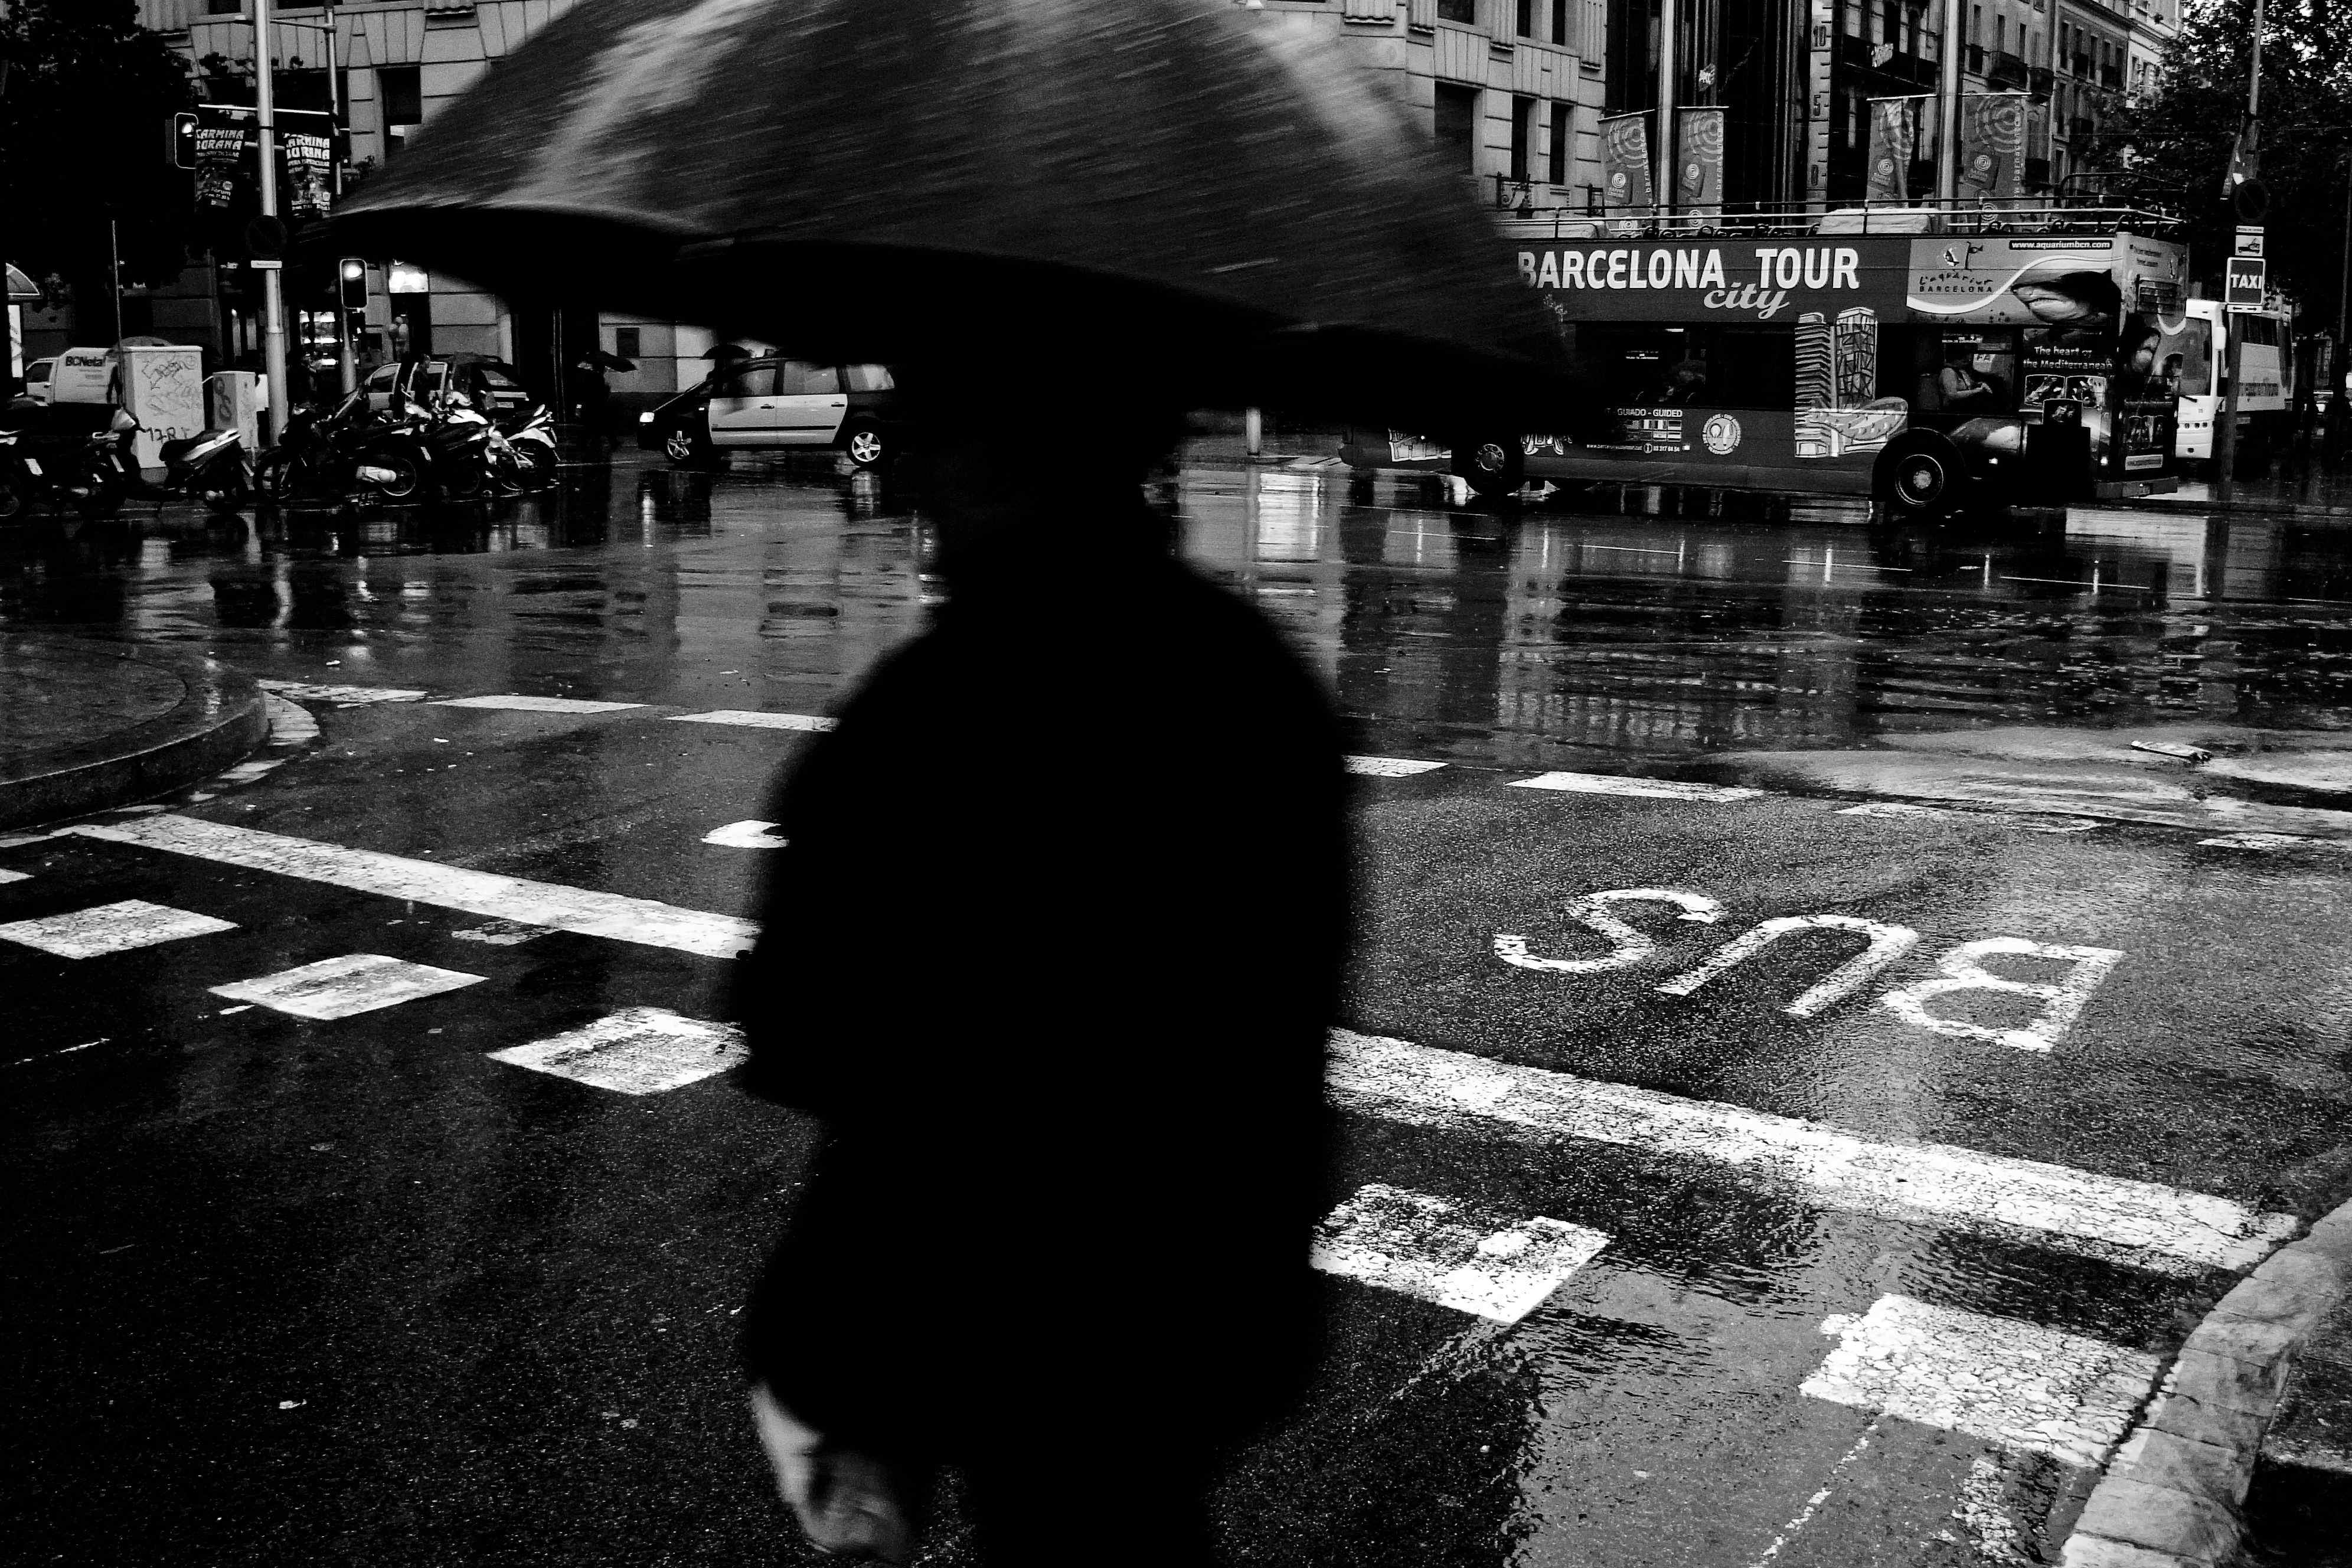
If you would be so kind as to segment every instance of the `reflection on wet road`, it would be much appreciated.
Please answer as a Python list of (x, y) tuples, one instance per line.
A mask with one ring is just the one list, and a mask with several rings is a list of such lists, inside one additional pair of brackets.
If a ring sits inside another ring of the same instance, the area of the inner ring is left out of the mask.
[[(1307, 644), (1374, 747), (1502, 763), (1695, 758), (1727, 752), (1865, 747), (1890, 736), (1990, 725), (2126, 725), (2196, 720), (2261, 728), (2335, 728), (2352, 672), (2352, 558), (2336, 532), (2272, 518), (2204, 518), (2077, 509), (2062, 523), (1982, 530), (1873, 527), (1860, 507), (1797, 505), (1782, 521), (1472, 510), (1435, 502), (1421, 487), (1314, 469), (1193, 468), (1171, 487), (1192, 556), (1252, 595)], [(32, 522), (0, 538), (0, 624), (246, 648), (298, 663), (313, 651), (393, 679), (483, 660), (504, 677), (644, 700), (698, 700), (714, 658), (742, 684), (811, 701), (840, 687), (919, 620), (919, 531), (909, 500), (873, 480), (805, 468), (765, 479), (626, 468), (573, 470), (561, 492), (493, 506), (398, 513)]]

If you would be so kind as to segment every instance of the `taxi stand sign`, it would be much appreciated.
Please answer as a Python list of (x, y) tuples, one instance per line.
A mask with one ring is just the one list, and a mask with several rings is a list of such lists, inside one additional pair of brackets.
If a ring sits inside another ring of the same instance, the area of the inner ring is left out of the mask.
[(2231, 313), (2257, 312), (2263, 309), (2266, 296), (2267, 258), (2258, 256), (2233, 255), (2225, 260), (2224, 296), (2226, 310)]

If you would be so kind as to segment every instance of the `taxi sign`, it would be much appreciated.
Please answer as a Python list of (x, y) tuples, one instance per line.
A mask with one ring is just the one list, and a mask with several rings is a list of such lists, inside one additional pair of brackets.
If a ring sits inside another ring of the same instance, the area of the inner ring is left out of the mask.
[(2224, 297), (2227, 311), (2233, 313), (2258, 311), (2263, 308), (2266, 292), (2266, 259), (2259, 256), (2235, 255), (2225, 259)]

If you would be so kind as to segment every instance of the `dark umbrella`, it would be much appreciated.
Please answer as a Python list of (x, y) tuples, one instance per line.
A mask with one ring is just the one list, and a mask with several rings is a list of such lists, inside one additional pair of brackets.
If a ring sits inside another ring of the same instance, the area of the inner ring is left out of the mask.
[(597, 369), (607, 369), (623, 373), (633, 372), (636, 367), (634, 360), (596, 348), (590, 348), (580, 354), (578, 363)]
[(391, 249), (517, 297), (542, 296), (553, 274), (581, 300), (707, 321), (807, 353), (887, 361), (1013, 345), (1076, 344), (1210, 401), (1256, 401), (1431, 426), (1490, 410), (1535, 425), (1563, 398), (1555, 333), (1462, 172), (1444, 165), (1414, 110), (1342, 47), (1290, 32), (1272, 16), (1193, 0), (611, 0), (569, 12), (449, 108), (337, 219), (338, 245)]

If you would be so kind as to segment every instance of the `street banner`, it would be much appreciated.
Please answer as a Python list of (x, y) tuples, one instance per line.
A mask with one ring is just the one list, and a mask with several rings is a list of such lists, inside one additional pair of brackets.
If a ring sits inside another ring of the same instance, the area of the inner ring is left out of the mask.
[(1811, 0), (1809, 35), (1805, 195), (1808, 204), (1817, 211), (1824, 207), (1827, 200), (1827, 174), (1836, 21), (1835, 0)]
[(1601, 159), (1604, 175), (1604, 206), (1616, 220), (1612, 232), (1633, 232), (1630, 208), (1648, 219), (1655, 209), (1647, 112), (1620, 115), (1601, 121)]
[(200, 207), (226, 208), (232, 205), (250, 140), (247, 128), (232, 123), (199, 123), (194, 132), (195, 170), (195, 201)]
[(1927, 95), (1869, 99), (1870, 115), (1865, 201), (1909, 204), (1908, 174), (1917, 147), (1919, 120), (1933, 99)]
[(2027, 96), (2024, 92), (1964, 94), (1962, 101), (1958, 195), (1962, 201), (1983, 204), (2013, 203), (2019, 198), (2022, 185)]
[(331, 199), (332, 142), (331, 136), (299, 132), (288, 132), (280, 137), (288, 179), (288, 211), (297, 218), (327, 216)]
[(1679, 132), (1677, 149), (1678, 176), (1675, 202), (1681, 213), (1710, 216), (1721, 214), (1723, 196), (1723, 161), (1726, 111), (1722, 107), (1688, 107), (1677, 110)]

